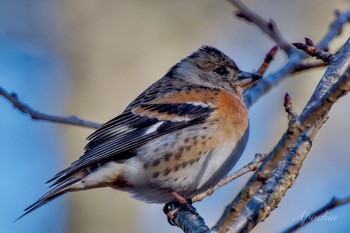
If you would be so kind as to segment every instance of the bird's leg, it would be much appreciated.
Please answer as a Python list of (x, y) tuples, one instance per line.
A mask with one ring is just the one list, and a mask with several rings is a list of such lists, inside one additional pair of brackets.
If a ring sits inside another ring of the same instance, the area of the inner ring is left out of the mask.
[(176, 202), (171, 202), (166, 204), (163, 209), (164, 213), (167, 215), (168, 221), (171, 225), (174, 225), (173, 221), (172, 221), (178, 212), (182, 209), (184, 209), (193, 213), (193, 214), (197, 214), (196, 209), (192, 206), (192, 202), (191, 199), (189, 199), (187, 200), (180, 195), (174, 191), (170, 191), (169, 193), (176, 199)]
[(192, 202), (191, 199), (189, 199), (187, 200), (180, 195), (176, 192), (174, 191), (170, 191), (170, 194), (179, 202), (181, 206), (185, 208), (187, 210), (193, 213), (196, 213), (196, 209), (192, 206)]

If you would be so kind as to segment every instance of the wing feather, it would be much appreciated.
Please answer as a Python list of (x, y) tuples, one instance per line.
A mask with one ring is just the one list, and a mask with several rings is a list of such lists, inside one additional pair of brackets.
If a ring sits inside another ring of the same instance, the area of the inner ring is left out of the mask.
[[(59, 173), (53, 178), (49, 182), (56, 180), (53, 185), (61, 183), (73, 174), (83, 168), (92, 164), (108, 160), (122, 160), (128, 158), (124, 153), (134, 149), (154, 139), (171, 132), (204, 122), (210, 115), (214, 109), (208, 105), (200, 105), (191, 103), (171, 104), (168, 103), (164, 104), (143, 104), (139, 105), (138, 110), (134, 111), (129, 110), (108, 122), (90, 136), (88, 138), (90, 141), (85, 148), (85, 153), (69, 167)], [(129, 153), (130, 157), (136, 153)]]

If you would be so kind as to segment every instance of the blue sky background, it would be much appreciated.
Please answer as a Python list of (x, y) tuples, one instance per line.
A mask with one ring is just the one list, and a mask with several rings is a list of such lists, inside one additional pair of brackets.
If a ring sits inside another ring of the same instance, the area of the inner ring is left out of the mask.
[[(0, 126), (1, 130), (0, 139), (0, 162), (3, 166), (0, 172), (2, 179), (2, 184), (0, 216), (0, 232), (28, 232), (28, 229), (35, 229), (35, 232), (62, 232), (66, 224), (66, 209), (57, 207), (58, 204), (64, 202), (64, 198), (32, 218), (24, 218), (15, 224), (11, 222), (21, 215), (23, 209), (43, 193), (45, 179), (53, 174), (58, 168), (58, 164), (63, 163), (62, 155), (65, 151), (60, 138), (60, 125), (34, 122), (17, 111), (3, 99), (0, 100), (1, 118)], [(66, 82), (55, 82), (51, 79), (62, 79), (57, 75), (64, 73), (57, 67), (57, 60), (45, 51), (40, 55), (34, 55), (23, 49), (23, 45), (3, 35), (0, 39), (0, 72), (1, 86), (18, 94), (21, 100), (37, 109), (44, 109), (48, 112), (62, 111), (62, 104), (57, 98), (57, 93), (65, 89)], [(33, 182), (40, 179), (42, 182)]]

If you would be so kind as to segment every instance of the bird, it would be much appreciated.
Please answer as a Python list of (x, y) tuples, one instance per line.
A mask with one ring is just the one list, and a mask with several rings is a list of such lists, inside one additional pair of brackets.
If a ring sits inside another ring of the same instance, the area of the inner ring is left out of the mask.
[(71, 192), (97, 188), (108, 187), (119, 190), (129, 192), (132, 197), (148, 203), (168, 203), (176, 200), (182, 203), (200, 193), (204, 192), (217, 184), (233, 167), (243, 152), (247, 143), (249, 132), (248, 110), (243, 100), (242, 91), (248, 86), (260, 79), (260, 75), (240, 70), (234, 61), (228, 56), (214, 47), (204, 45), (171, 67), (164, 76), (149, 87), (130, 103), (122, 113), (104, 124), (89, 136), (82, 156), (67, 168), (61, 171), (48, 181), (50, 190), (31, 205), (25, 209), (23, 214), (20, 218), (62, 195)]

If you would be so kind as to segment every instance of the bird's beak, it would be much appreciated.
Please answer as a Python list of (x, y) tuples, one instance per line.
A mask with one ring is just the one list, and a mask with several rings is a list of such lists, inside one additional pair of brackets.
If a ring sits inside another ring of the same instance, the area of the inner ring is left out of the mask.
[(262, 78), (262, 76), (248, 72), (242, 71), (238, 71), (238, 76), (236, 80), (236, 85), (240, 86), (242, 88)]

